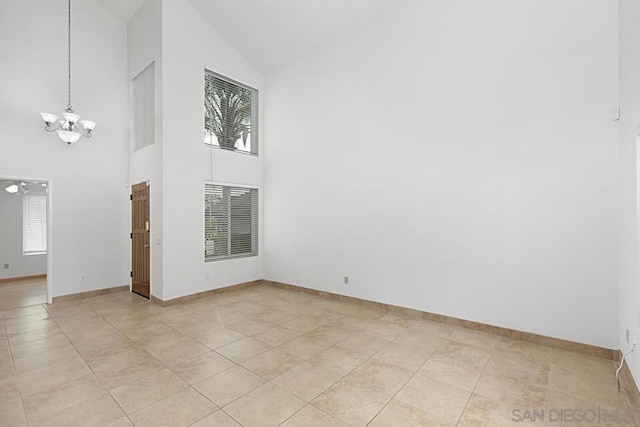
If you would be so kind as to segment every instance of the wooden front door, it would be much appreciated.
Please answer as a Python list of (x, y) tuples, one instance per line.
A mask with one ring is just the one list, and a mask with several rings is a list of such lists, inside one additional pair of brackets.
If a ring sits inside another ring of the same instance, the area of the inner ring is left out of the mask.
[(132, 269), (131, 273), (132, 281), (132, 291), (149, 299), (150, 293), (150, 224), (149, 191), (150, 187), (145, 183), (141, 183), (132, 186), (132, 193), (131, 197), (132, 205), (132, 231), (131, 235), (132, 245)]

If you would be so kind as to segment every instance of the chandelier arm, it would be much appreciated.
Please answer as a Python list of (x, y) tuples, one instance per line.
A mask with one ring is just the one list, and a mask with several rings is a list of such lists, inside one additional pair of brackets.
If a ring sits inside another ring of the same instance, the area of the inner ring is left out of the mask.
[(48, 124), (45, 124), (45, 130), (48, 132), (53, 132), (61, 128), (62, 128), (63, 123), (59, 123), (55, 126), (52, 126)]
[(80, 133), (83, 137), (87, 138), (87, 139), (92, 137), (92, 133), (89, 131), (88, 131), (81, 126), (77, 126), (77, 124), (74, 129), (76, 131)]

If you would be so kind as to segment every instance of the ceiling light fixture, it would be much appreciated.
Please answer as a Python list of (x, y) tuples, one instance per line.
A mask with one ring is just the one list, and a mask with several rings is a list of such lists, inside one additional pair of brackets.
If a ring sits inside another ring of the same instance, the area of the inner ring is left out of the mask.
[(97, 123), (89, 120), (80, 120), (80, 117), (74, 113), (71, 104), (71, 0), (68, 0), (68, 104), (63, 114), (64, 120), (59, 120), (56, 115), (48, 113), (41, 113), (41, 117), (45, 123), (45, 130), (49, 132), (56, 131), (60, 139), (70, 145), (78, 141), (81, 135), (89, 139)]
[(18, 185), (14, 184), (12, 184), (8, 186), (4, 189), (9, 193), (14, 194), (18, 192), (19, 190)]

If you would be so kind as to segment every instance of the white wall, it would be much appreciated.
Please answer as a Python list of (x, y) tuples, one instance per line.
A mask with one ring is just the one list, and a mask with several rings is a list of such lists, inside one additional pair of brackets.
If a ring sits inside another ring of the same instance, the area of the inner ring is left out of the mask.
[[(3, 0), (0, 4), (0, 56), (3, 60), (0, 70), (0, 115), (3, 121), (3, 136), (0, 145), (0, 174), (4, 177), (13, 177), (49, 180), (52, 185), (52, 225), (53, 240), (49, 244), (52, 255), (52, 296), (56, 296), (129, 284), (128, 257), (128, 192), (126, 186), (127, 112), (126, 25), (96, 0), (73, 2), (73, 106), (77, 113), (98, 123), (94, 137), (69, 146), (59, 141), (56, 135), (45, 133), (39, 114), (43, 111), (61, 115), (67, 102), (67, 27), (66, 2), (45, 0)], [(87, 282), (80, 282), (80, 274), (86, 274)]]
[[(633, 0), (620, 0), (619, 21), (620, 30), (619, 75), (621, 116), (620, 129), (621, 197), (620, 246), (620, 318), (619, 335), (620, 347), (625, 353), (632, 348), (633, 340), (640, 343), (640, 292), (638, 292), (638, 240), (640, 236), (638, 232), (638, 203), (640, 202), (638, 182), (638, 151), (637, 138), (640, 133), (640, 81), (640, 30), (637, 23), (640, 18), (640, 4)], [(627, 358), (632, 373), (637, 383), (640, 378), (639, 358), (637, 352)], [(625, 337), (627, 327), (630, 331), (630, 339), (628, 344)]]
[(127, 24), (128, 83), (130, 88), (132, 79), (154, 62), (155, 76), (155, 101), (156, 105), (155, 124), (155, 142), (150, 145), (129, 154), (129, 174), (128, 181), (131, 185), (145, 181), (149, 181), (150, 189), (150, 237), (151, 247), (150, 251), (151, 295), (163, 299), (163, 237), (162, 158), (162, 125), (163, 121), (162, 110), (162, 0), (146, 0)]
[(262, 91), (262, 75), (242, 56), (185, 0), (163, 1), (163, 62), (162, 66), (163, 143), (163, 239), (164, 251), (163, 274), (163, 299), (167, 300), (194, 293), (263, 278), (262, 221), (260, 221), (259, 256), (204, 263), (204, 185), (206, 180), (225, 183), (259, 186), (262, 199), (262, 158), (205, 147), (203, 139), (204, 67)]
[[(265, 278), (610, 348), (618, 348), (617, 235), (617, 127), (610, 119), (610, 109), (617, 105), (617, 4), (600, 0), (550, 0), (424, 1), (412, 0), (321, 51), (265, 77)], [(348, 287), (342, 284), (346, 274), (351, 278)]]
[[(0, 190), (0, 279), (40, 275), (46, 274), (46, 254), (39, 254), (23, 255), (23, 195), (20, 193), (14, 194), (10, 194), (4, 191), (4, 185)], [(9, 268), (5, 269), (5, 264), (9, 264)]]

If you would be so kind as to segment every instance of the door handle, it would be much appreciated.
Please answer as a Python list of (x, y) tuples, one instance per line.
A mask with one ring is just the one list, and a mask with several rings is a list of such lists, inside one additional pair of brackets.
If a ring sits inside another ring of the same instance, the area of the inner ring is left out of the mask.
[(150, 245), (149, 244), (145, 244), (144, 247), (146, 248), (150, 248)]

